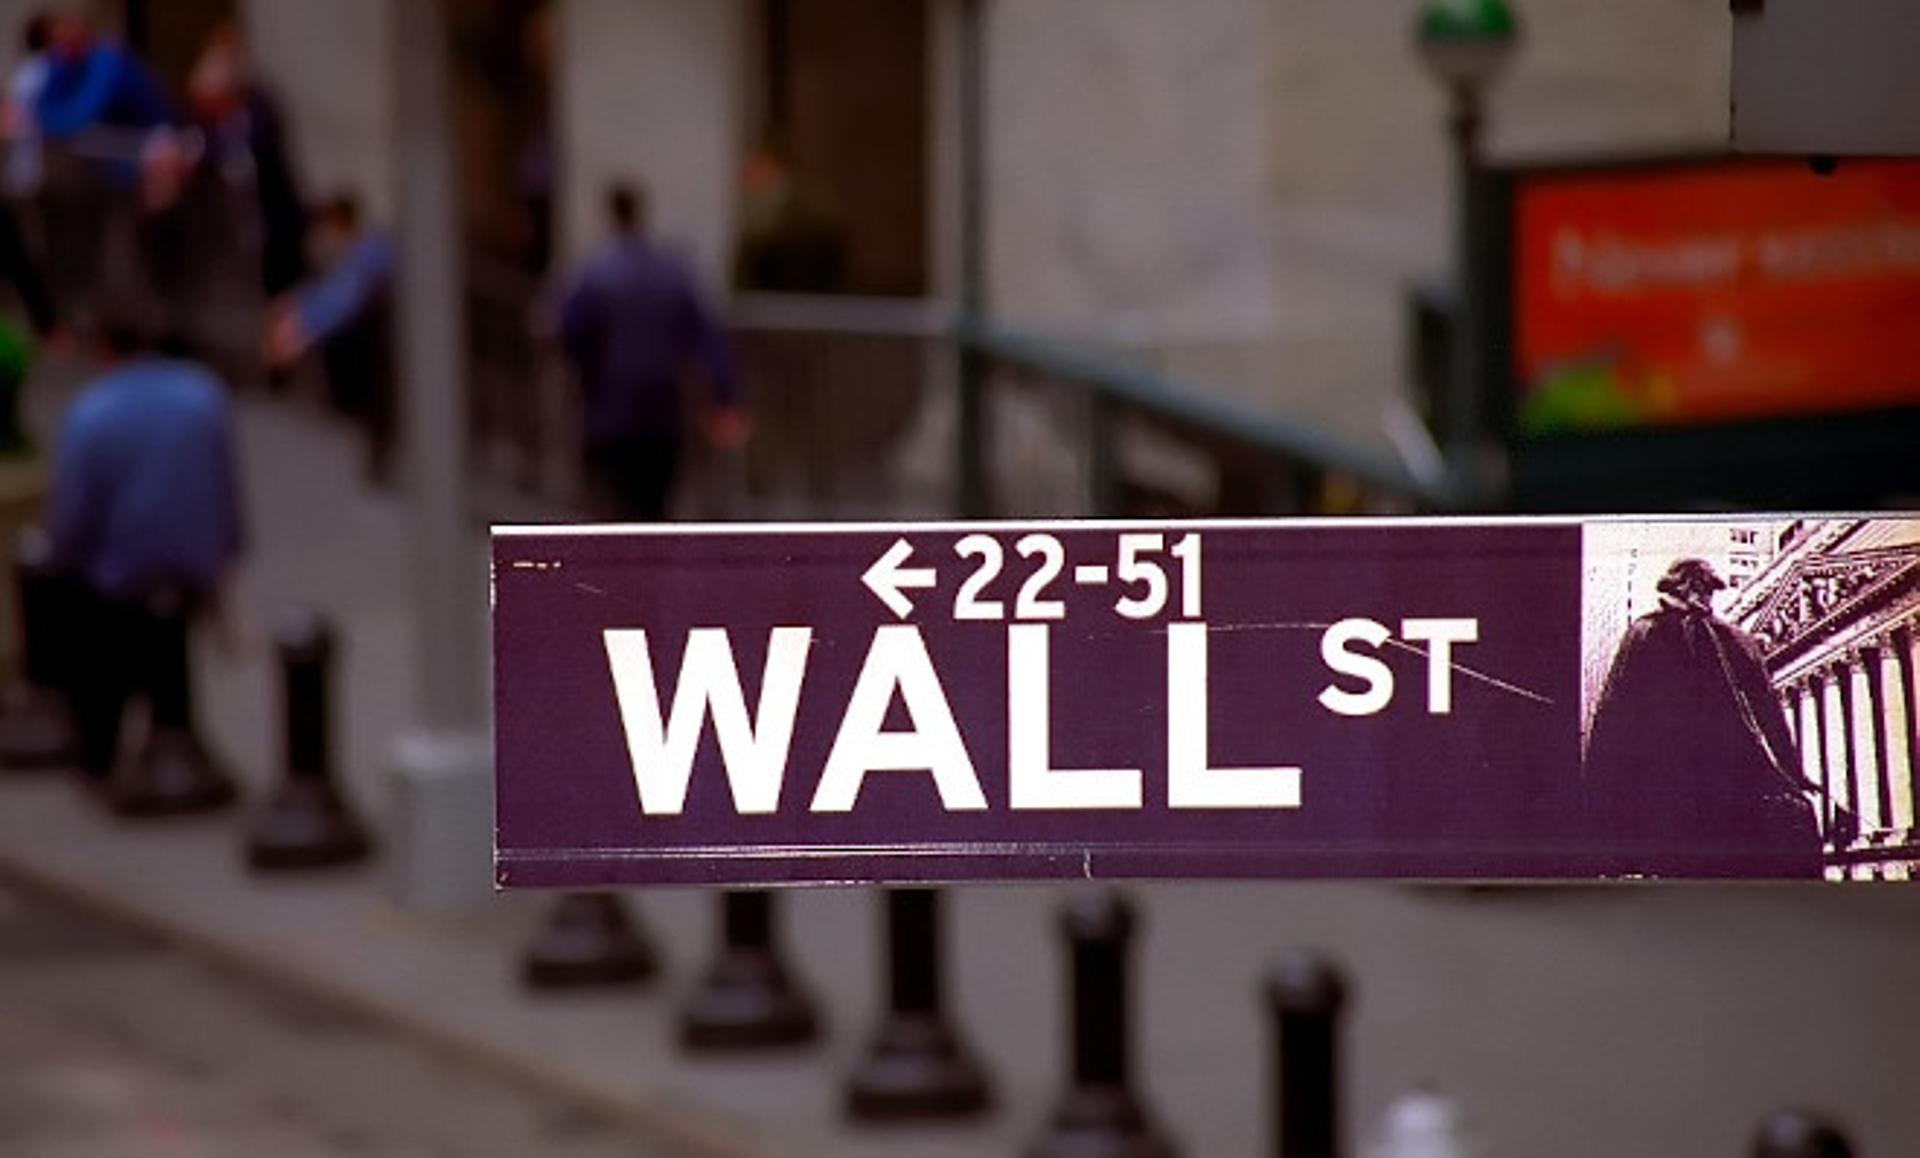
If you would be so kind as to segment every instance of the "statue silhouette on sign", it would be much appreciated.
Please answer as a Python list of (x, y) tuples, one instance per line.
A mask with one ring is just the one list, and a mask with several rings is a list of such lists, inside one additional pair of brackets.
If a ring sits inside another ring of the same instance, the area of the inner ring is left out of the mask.
[(1584, 773), (1587, 814), (1612, 872), (1658, 876), (1819, 877), (1822, 872), (1821, 840), (1810, 795), (1818, 791), (1800, 775), (1798, 751), (1755, 641), (1714, 614), (1712, 594), (1728, 586), (1704, 560), (1688, 558), (1674, 562), (1658, 583), (1660, 606), (1629, 624), (1597, 700), (1588, 737)]

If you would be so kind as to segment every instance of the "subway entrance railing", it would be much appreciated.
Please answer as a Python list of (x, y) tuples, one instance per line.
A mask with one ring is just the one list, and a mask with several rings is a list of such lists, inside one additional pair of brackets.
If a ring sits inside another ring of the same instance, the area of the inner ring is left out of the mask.
[[(754, 436), (737, 464), (698, 459), (687, 513), (697, 517), (862, 518), (866, 517), (1391, 514), (1444, 510), (1454, 505), (1452, 484), (1435, 457), (1427, 467), (1117, 357), (994, 322), (964, 319), (944, 304), (919, 300), (742, 294), (725, 313), (754, 418)], [(495, 270), (469, 281), (475, 462), (535, 494), (567, 505), (582, 494), (571, 464), (574, 397), (550, 340), (519, 319), (533, 316), (530, 288)]]

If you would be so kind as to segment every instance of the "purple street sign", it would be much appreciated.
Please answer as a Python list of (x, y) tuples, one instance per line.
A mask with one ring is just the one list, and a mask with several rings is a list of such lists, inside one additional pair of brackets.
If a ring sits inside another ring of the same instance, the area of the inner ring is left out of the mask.
[(1920, 753), (1920, 518), (1751, 516), (1735, 520), (1429, 520), (499, 528), (493, 537), (498, 878), (502, 887), (1174, 877), (1381, 877), (1504, 879), (1655, 877), (1906, 879), (1920, 858), (1915, 819)]

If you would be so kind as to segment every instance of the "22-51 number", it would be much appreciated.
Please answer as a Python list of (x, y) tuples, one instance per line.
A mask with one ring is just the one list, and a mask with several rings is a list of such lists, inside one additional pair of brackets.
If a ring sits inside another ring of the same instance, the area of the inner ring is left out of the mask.
[[(1074, 583), (1081, 585), (1104, 585), (1109, 578), (1123, 590), (1112, 605), (1115, 612), (1130, 620), (1148, 620), (1164, 612), (1178, 587), (1179, 616), (1192, 619), (1202, 615), (1202, 564), (1200, 535), (1187, 533), (1168, 548), (1165, 535), (1155, 532), (1120, 533), (1114, 566), (1090, 565), (1075, 568)], [(1066, 603), (1047, 594), (1067, 571), (1066, 549), (1056, 536), (1040, 533), (1024, 535), (1013, 544), (1014, 553), (1032, 565), (1014, 596), (1013, 618), (1032, 622), (1064, 619)], [(959, 584), (953, 608), (954, 619), (962, 621), (999, 621), (1008, 618), (1004, 600), (989, 597), (987, 592), (1007, 567), (1005, 546), (994, 536), (977, 533), (962, 537), (953, 547), (958, 558), (975, 562), (972, 572)]]

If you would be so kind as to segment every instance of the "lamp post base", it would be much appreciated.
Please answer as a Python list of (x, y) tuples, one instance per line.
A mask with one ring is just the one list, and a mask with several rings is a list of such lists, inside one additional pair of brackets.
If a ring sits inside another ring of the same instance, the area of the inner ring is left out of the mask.
[(873, 1123), (948, 1120), (971, 1117), (988, 1110), (992, 1103), (991, 1087), (984, 1072), (943, 1019), (934, 1015), (894, 1015), (884, 1024), (848, 1082), (846, 1112), (853, 1120)]
[(522, 961), (522, 979), (529, 988), (556, 991), (633, 987), (646, 983), (658, 973), (658, 958), (616, 896), (605, 893), (571, 893), (563, 895)]
[(685, 1049), (698, 1052), (746, 1051), (800, 1046), (812, 1042), (818, 1035), (818, 1019), (809, 997), (795, 986), (778, 960), (766, 951), (729, 951), (717, 962), (681, 1014), (680, 1040)]
[(233, 780), (189, 730), (158, 726), (138, 752), (122, 760), (104, 785), (107, 805), (115, 814), (129, 818), (152, 818), (218, 811), (231, 805), (239, 796)]
[(418, 732), (400, 737), (391, 764), (390, 894), (399, 905), (418, 913), (450, 913), (480, 907), (493, 896), (492, 843), (494, 810), (491, 744), (484, 734)]

